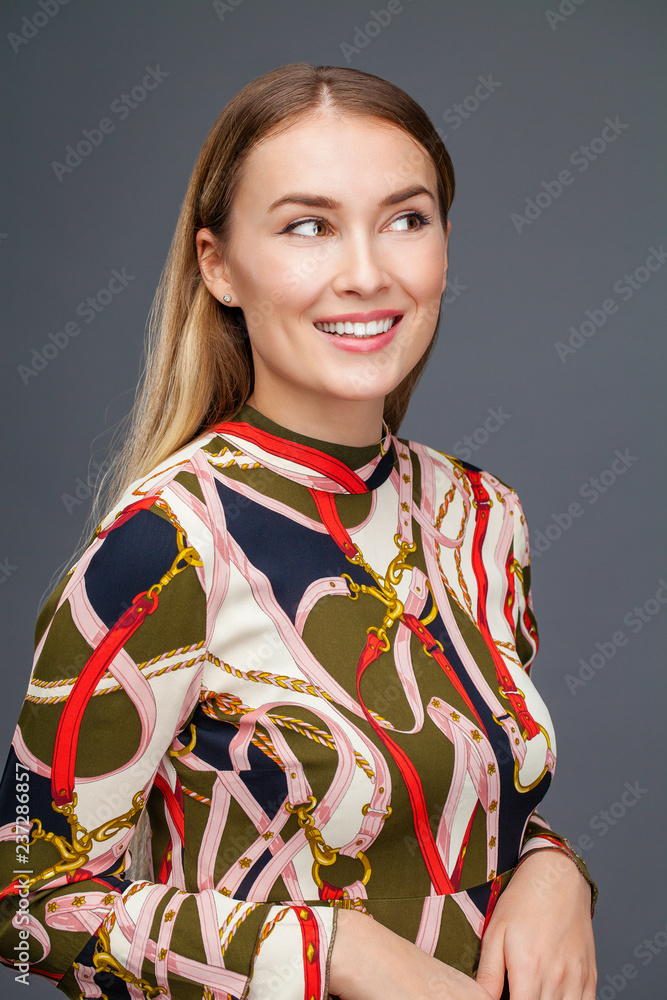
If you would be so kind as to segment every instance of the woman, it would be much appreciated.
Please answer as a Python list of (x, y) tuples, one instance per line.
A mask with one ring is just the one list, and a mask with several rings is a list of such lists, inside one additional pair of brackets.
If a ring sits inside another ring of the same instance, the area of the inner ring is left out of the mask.
[[(155, 335), (110, 504), (86, 549), (46, 602), (37, 621), (35, 665), (5, 774), (2, 858), (6, 899), (0, 942), (5, 962), (50, 977), (68, 997), (281, 998), (497, 998), (556, 1000), (593, 1000), (596, 987), (591, 918), (597, 890), (580, 858), (535, 812), (555, 771), (555, 740), (549, 715), (528, 675), (538, 644), (531, 600), (527, 529), (517, 494), (492, 474), (395, 435), (435, 340), (446, 276), (454, 175), (448, 154), (424, 111), (403, 91), (380, 78), (349, 69), (293, 63), (251, 81), (223, 110), (204, 144), (191, 178), (153, 314)], [(137, 876), (143, 826), (151, 835), (145, 878)]]

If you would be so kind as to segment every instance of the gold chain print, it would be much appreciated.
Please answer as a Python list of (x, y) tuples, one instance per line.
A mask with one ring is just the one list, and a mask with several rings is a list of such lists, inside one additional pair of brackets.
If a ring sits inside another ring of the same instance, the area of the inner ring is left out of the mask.
[[(77, 793), (72, 791), (72, 801), (59, 804), (52, 801), (52, 808), (65, 816), (70, 826), (71, 840), (44, 830), (41, 820), (37, 818), (31, 821), (35, 828), (32, 832), (31, 844), (41, 840), (53, 844), (61, 858), (51, 867), (27, 880), (27, 887), (63, 874), (69, 874), (84, 866), (88, 861), (94, 842), (103, 842), (116, 835), (119, 831), (133, 826), (137, 815), (144, 808), (145, 800), (141, 791), (134, 795), (131, 807), (123, 815), (105, 823), (91, 831), (82, 826), (76, 814)], [(174, 520), (177, 531), (178, 554), (174, 559), (170, 568), (146, 593), (152, 602), (175, 576), (190, 565), (199, 566), (204, 564), (194, 547), (185, 545), (185, 534), (183, 528)]]
[[(383, 577), (376, 573), (365, 559), (358, 545), (352, 541), (355, 551), (353, 555), (345, 554), (348, 561), (365, 569), (375, 581), (376, 586), (355, 583), (348, 574), (344, 573), (340, 576), (347, 581), (350, 591), (349, 598), (356, 601), (360, 593), (370, 594), (379, 600), (387, 608), (381, 626), (368, 626), (367, 634), (374, 632), (383, 643), (383, 651), (389, 650), (391, 644), (386, 632), (403, 613), (405, 607), (398, 597), (395, 587), (399, 584), (405, 571), (413, 569), (406, 560), (407, 555), (416, 550), (417, 544), (401, 540), (400, 534), (396, 533), (393, 540), (399, 550), (390, 562)], [(287, 811), (296, 814), (299, 827), (304, 830), (313, 856), (312, 877), (320, 891), (325, 887), (320, 871), (321, 867), (334, 865), (339, 849), (327, 845), (311, 814), (318, 800), (312, 794), (307, 802), (296, 805), (286, 804)], [(356, 855), (363, 865), (362, 885), (367, 885), (371, 875), (371, 866), (365, 853), (360, 850)], [(359, 900), (352, 899), (343, 889), (343, 898), (330, 899), (330, 904), (350, 908), (358, 905)], [(386, 817), (392, 814), (392, 807), (387, 805)], [(434, 610), (424, 622), (430, 621), (438, 609)], [(361, 810), (365, 816), (369, 803)]]

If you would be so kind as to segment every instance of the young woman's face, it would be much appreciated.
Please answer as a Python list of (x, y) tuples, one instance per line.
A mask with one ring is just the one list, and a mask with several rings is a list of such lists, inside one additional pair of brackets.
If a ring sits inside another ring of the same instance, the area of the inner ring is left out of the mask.
[[(362, 413), (364, 401), (376, 401), (381, 415), (384, 396), (399, 384), (420, 359), (432, 337), (446, 280), (448, 233), (443, 228), (438, 209), (436, 171), (426, 152), (403, 131), (387, 123), (354, 116), (323, 115), (305, 120), (263, 141), (250, 152), (233, 204), (231, 234), (218, 265), (204, 273), (207, 286), (218, 299), (229, 293), (232, 305), (243, 308), (255, 366), (255, 398), (269, 401), (274, 415), (298, 400), (300, 409), (325, 404), (331, 413), (345, 404)], [(204, 246), (208, 230), (201, 230), (196, 241)]]

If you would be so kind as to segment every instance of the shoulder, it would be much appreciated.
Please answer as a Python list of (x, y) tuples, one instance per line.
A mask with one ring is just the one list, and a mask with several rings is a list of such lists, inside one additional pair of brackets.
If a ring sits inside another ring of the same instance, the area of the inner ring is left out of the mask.
[(82, 554), (42, 610), (40, 619), (70, 596), (83, 585), (92, 604), (105, 608), (104, 619), (114, 620), (136, 593), (177, 574), (194, 583), (193, 574), (200, 580), (193, 592), (205, 587), (212, 578), (216, 553), (213, 539), (212, 514), (206, 497), (212, 495), (207, 480), (208, 463), (205, 448), (216, 436), (213, 431), (193, 440), (129, 484), (95, 529)]
[(508, 518), (512, 523), (512, 532), (515, 550), (525, 559), (528, 548), (528, 530), (522, 503), (516, 490), (496, 473), (428, 445), (406, 439), (396, 438), (399, 445), (407, 445), (418, 460), (421, 485), (422, 502), (440, 516), (443, 510), (449, 510), (450, 516), (461, 515), (465, 523), (472, 519), (479, 504), (488, 502), (488, 531), (505, 534)]
[(518, 502), (518, 495), (515, 489), (502, 478), (491, 471), (437, 449), (429, 445), (402, 438), (396, 438), (399, 446), (406, 445), (418, 456), (421, 464), (434, 470), (440, 470), (454, 479), (465, 480), (469, 483), (480, 482), (486, 489), (505, 497), (509, 495)]
[(186, 516), (189, 511), (210, 529), (210, 519), (206, 497), (206, 481), (208, 477), (208, 446), (219, 437), (213, 430), (195, 438), (129, 484), (99, 525), (98, 531), (103, 533), (120, 522), (149, 511), (178, 528), (180, 523), (179, 514)]

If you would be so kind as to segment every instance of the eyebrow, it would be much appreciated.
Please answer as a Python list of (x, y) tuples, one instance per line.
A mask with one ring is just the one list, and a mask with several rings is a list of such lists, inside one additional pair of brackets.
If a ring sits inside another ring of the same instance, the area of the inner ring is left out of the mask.
[[(341, 202), (326, 196), (298, 192), (288, 194), (273, 202), (269, 207), (268, 211), (270, 212), (285, 204), (297, 204), (317, 208), (335, 210), (341, 207)], [(427, 188), (421, 185), (414, 185), (391, 194), (387, 196), (378, 203), (381, 208), (397, 204), (421, 194), (425, 194), (435, 203), (435, 198)]]

